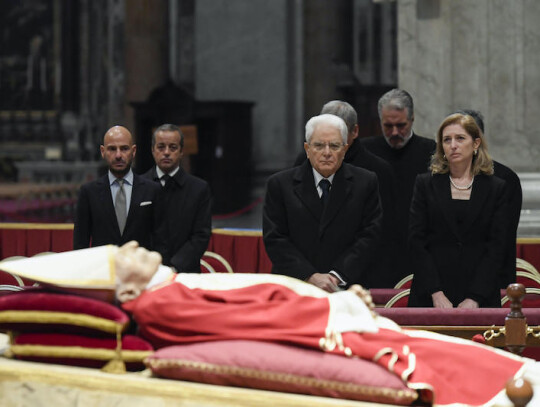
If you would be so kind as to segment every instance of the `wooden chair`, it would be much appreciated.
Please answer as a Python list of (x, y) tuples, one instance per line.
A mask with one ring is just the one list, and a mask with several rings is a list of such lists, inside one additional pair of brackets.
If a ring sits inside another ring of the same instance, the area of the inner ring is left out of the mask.
[(409, 274), (397, 283), (394, 287), (396, 289), (406, 288), (410, 288), (412, 283), (413, 275), (414, 274)]
[(540, 272), (530, 263), (522, 259), (518, 258), (516, 258), (516, 267), (517, 271), (523, 270), (528, 272), (534, 275), (539, 279), (540, 279)]
[(3, 270), (1, 270), (3, 262), (14, 261), (27, 258), (26, 256), (11, 256), (3, 259), (0, 263), (0, 286), (4, 288), (0, 289), (3, 291), (15, 291), (17, 287), (23, 287), (27, 285), (24, 280), (20, 277)]
[(408, 288), (398, 293), (393, 297), (385, 304), (384, 308), (405, 307), (407, 307), (408, 303), (408, 298), (410, 294), (410, 289)]
[(527, 288), (528, 287), (540, 288), (540, 277), (539, 277), (532, 273), (528, 271), (527, 271), (520, 270), (516, 271), (516, 282), (523, 285), (523, 286)]
[(234, 272), (228, 261), (220, 255), (214, 252), (206, 251), (203, 255), (200, 262), (201, 266), (201, 273), (232, 273)]
[[(525, 287), (525, 295), (521, 302), (523, 308), (540, 308), (540, 288), (532, 287)], [(502, 307), (510, 307), (510, 299), (507, 294), (501, 300)]]

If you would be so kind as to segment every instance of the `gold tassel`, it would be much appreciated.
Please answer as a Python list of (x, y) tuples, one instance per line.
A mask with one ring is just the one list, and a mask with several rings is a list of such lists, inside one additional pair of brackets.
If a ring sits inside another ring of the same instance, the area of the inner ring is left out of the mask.
[(124, 362), (122, 359), (122, 335), (121, 328), (118, 327), (116, 332), (117, 344), (115, 352), (115, 357), (102, 367), (101, 370), (108, 373), (122, 374), (126, 373), (126, 367)]

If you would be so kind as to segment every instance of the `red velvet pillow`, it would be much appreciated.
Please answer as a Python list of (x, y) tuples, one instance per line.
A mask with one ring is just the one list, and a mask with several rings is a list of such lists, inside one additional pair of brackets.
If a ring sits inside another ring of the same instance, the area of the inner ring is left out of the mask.
[[(7, 352), (8, 356), (23, 360), (79, 366), (101, 368), (117, 357), (117, 342), (115, 338), (103, 338), (69, 334), (49, 333), (27, 333), (16, 336)], [(128, 370), (140, 370), (144, 368), (143, 359), (153, 352), (152, 346), (142, 338), (126, 334), (122, 339), (120, 357)]]
[(271, 343), (253, 341), (231, 340), (171, 346), (160, 349), (146, 359), (145, 363), (156, 375), (172, 379), (186, 380), (219, 385), (226, 385), (357, 400), (407, 405), (417, 399), (417, 393), (409, 388), (396, 376), (375, 363), (356, 358), (349, 358), (308, 349)]
[(129, 321), (128, 316), (119, 308), (110, 304), (89, 298), (71, 295), (37, 291), (22, 291), (0, 297), (0, 331), (12, 330), (28, 332), (55, 332), (96, 334), (117, 335), (125, 329)]

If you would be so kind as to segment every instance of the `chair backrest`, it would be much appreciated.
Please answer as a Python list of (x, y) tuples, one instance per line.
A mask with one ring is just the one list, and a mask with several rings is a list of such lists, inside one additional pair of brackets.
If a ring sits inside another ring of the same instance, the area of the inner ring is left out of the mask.
[[(536, 287), (525, 287), (525, 296), (522, 301), (522, 308), (540, 308), (540, 288)], [(506, 294), (501, 300), (502, 307), (509, 308), (511, 304), (509, 298)]]
[(385, 308), (403, 307), (407, 307), (408, 303), (408, 299), (410, 294), (410, 289), (405, 289), (397, 294), (388, 301), (384, 307)]
[(540, 279), (540, 272), (530, 263), (522, 259), (518, 258), (516, 258), (516, 270), (518, 271), (522, 271), (520, 270), (526, 271), (534, 275), (539, 279)]
[(522, 284), (527, 288), (528, 287), (533, 287), (540, 288), (540, 277), (538, 277), (534, 274), (530, 272), (521, 270), (517, 270), (519, 271), (516, 271), (516, 282)]
[(216, 273), (215, 269), (207, 262), (201, 258), (200, 263), (200, 267), (201, 273)]
[(406, 288), (410, 288), (412, 283), (413, 275), (414, 274), (409, 274), (397, 283), (394, 287), (396, 289)]
[(1, 263), (3, 262), (14, 261), (28, 258), (25, 256), (12, 256), (5, 258), (0, 261), (0, 285), (8, 286), (23, 287), (29, 285), (33, 284), (20, 277), (3, 270), (1, 270)]
[(203, 255), (200, 262), (201, 266), (201, 273), (232, 273), (234, 272), (228, 261), (218, 254), (210, 251), (206, 251)]

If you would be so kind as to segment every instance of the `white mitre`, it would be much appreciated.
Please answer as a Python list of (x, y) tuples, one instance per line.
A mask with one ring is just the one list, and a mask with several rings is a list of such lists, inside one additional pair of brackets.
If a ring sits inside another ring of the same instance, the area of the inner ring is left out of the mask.
[[(118, 275), (120, 271), (116, 262), (120, 248), (113, 245), (108, 245), (71, 251), (14, 260), (0, 261), (0, 269), (15, 275), (45, 286), (53, 286), (63, 291), (96, 298), (109, 302), (114, 301), (115, 291), (119, 283)], [(152, 272), (153, 276), (148, 286), (154, 285), (163, 281), (171, 275), (172, 271), (169, 267), (160, 265), (157, 273)]]

